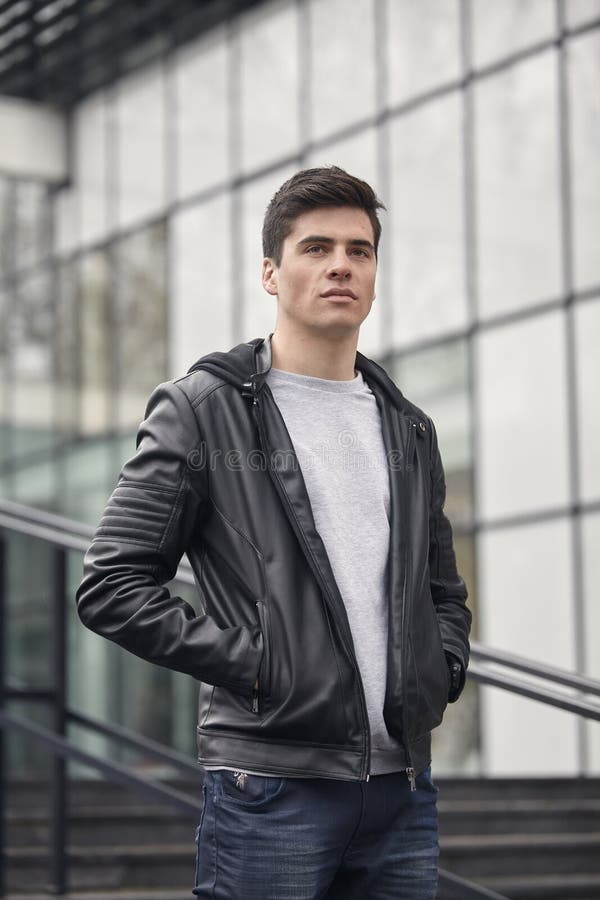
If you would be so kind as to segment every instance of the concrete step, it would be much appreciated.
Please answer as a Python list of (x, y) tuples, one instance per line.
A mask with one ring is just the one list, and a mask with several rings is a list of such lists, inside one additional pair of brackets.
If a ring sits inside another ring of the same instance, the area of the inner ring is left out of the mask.
[(558, 876), (554, 875), (540, 875), (533, 877), (512, 877), (500, 876), (478, 879), (479, 883), (513, 900), (537, 900), (541, 898), (545, 900), (598, 900), (600, 896), (600, 875), (592, 873), (580, 873), (571, 875)]
[[(173, 891), (166, 889), (151, 889), (145, 888), (141, 890), (125, 890), (81, 892), (70, 892), (60, 895), (61, 900), (190, 900), (190, 890), (184, 891)], [(49, 893), (30, 893), (12, 892), (4, 896), (3, 900), (48, 900)]]
[(475, 879), (495, 876), (503, 872), (516, 877), (524, 876), (577, 875), (584, 872), (600, 875), (600, 831), (586, 834), (529, 834), (450, 836), (441, 839), (441, 866), (462, 877)]
[[(193, 838), (201, 813), (200, 806), (196, 816), (192, 817), (166, 807), (134, 807), (122, 809), (117, 806), (94, 806), (79, 809), (68, 817), (68, 843), (73, 846), (95, 846), (123, 844), (155, 843), (158, 834), (168, 843), (183, 843)], [(48, 845), (50, 826), (46, 811), (33, 809), (20, 813), (10, 812), (7, 818), (7, 840), (11, 847), (44, 846)]]
[[(194, 843), (192, 839), (186, 844), (166, 844), (85, 848), (70, 848), (67, 854), (70, 886), (73, 891), (106, 891), (118, 889), (140, 890), (150, 883), (156, 888), (191, 891), (194, 879), (195, 855)], [(7, 885), (9, 891), (31, 892), (44, 890), (48, 880), (49, 864), (47, 851), (35, 847), (10, 848), (7, 853)]]
[(560, 833), (567, 832), (582, 833), (598, 831), (600, 822), (600, 800), (583, 798), (575, 799), (555, 799), (537, 800), (531, 799), (495, 800), (450, 800), (445, 798), (439, 800), (440, 830), (443, 835), (473, 834), (532, 833)]

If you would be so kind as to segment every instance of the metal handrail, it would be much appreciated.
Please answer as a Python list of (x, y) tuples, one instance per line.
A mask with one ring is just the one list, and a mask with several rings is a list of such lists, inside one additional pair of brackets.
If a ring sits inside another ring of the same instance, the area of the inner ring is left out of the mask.
[[(200, 811), (199, 805), (191, 801), (187, 795), (143, 776), (130, 767), (103, 758), (80, 748), (70, 741), (57, 735), (48, 729), (17, 716), (0, 711), (0, 728), (9, 727), (19, 730), (40, 741), (57, 756), (70, 759), (109, 775), (122, 784), (135, 787), (177, 807), (183, 812), (198, 815)], [(195, 774), (200, 775), (198, 766)]]
[[(0, 498), (0, 527), (32, 537), (38, 538), (46, 542), (65, 549), (86, 552), (95, 533), (94, 527), (63, 516)], [(193, 586), (195, 582), (192, 570), (188, 560), (184, 558), (179, 565), (174, 580)]]
[(573, 688), (583, 693), (600, 696), (600, 681), (579, 675), (544, 663), (534, 662), (530, 659), (497, 649), (492, 650), (475, 641), (471, 641), (471, 658), (507, 667), (553, 681), (558, 684)]

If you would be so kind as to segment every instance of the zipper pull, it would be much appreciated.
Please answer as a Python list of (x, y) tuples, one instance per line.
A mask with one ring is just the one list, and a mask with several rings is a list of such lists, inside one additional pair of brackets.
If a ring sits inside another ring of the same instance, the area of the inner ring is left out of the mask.
[(414, 768), (410, 767), (406, 768), (406, 773), (410, 786), (410, 791), (415, 793), (416, 789), (416, 781)]
[(254, 688), (252, 695), (252, 712), (258, 715), (259, 711), (259, 693), (257, 688)]

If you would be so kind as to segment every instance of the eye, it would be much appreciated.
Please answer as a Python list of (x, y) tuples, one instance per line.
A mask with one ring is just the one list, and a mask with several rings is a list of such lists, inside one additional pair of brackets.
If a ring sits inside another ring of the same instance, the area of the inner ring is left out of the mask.
[(320, 245), (311, 245), (306, 248), (306, 252), (309, 254), (314, 255), (318, 255), (322, 250), (323, 252), (323, 247)]
[(366, 249), (362, 248), (353, 248), (353, 254), (356, 255), (366, 258), (369, 258), (369, 253)]

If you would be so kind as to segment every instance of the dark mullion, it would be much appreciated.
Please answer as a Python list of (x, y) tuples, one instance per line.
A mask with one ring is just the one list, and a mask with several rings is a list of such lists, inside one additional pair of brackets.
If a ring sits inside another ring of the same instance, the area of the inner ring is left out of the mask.
[[(575, 324), (573, 248), (573, 217), (570, 142), (570, 108), (567, 57), (570, 45), (565, 36), (565, 15), (564, 0), (556, 0), (557, 20), (561, 38), (558, 50), (558, 84), (559, 110), (558, 133), (560, 157), (560, 185), (562, 240), (563, 287), (566, 302), (565, 315), (565, 353), (567, 377), (567, 432), (570, 437), (568, 449), (569, 457), (569, 490), (571, 502), (575, 508), (581, 497), (581, 476), (579, 466), (579, 445), (581, 425), (578, 404), (577, 379), (577, 356)], [(583, 575), (582, 517), (580, 512), (574, 512), (571, 517), (572, 581), (573, 589), (574, 659), (576, 671), (588, 672), (586, 646), (586, 617)], [(579, 716), (577, 722), (579, 771), (582, 776), (587, 773), (590, 762), (587, 723)]]

